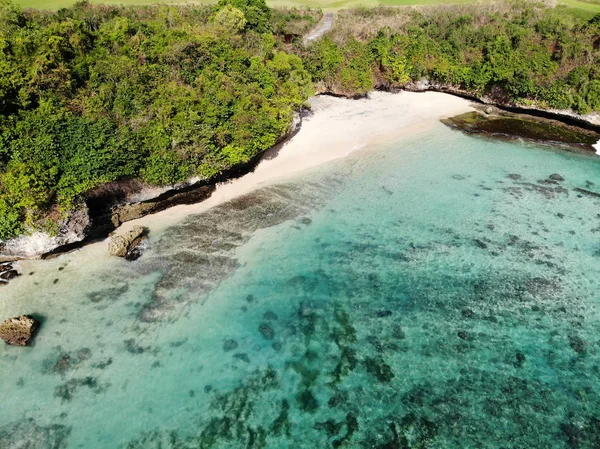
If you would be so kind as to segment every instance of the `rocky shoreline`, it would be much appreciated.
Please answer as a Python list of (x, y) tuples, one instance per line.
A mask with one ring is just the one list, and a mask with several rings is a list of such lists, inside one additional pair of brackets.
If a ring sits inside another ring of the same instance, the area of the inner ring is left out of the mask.
[[(503, 111), (546, 119), (562, 121), (565, 125), (576, 126), (591, 131), (600, 132), (600, 113), (593, 113), (585, 115), (578, 114), (570, 110), (543, 109), (533, 105), (528, 106), (511, 103), (505, 94), (501, 92), (491, 93), (490, 95), (478, 96), (468, 91), (451, 86), (438, 83), (431, 83), (428, 81), (424, 80), (417, 83), (411, 83), (405, 86), (402, 90), (414, 92), (424, 92), (431, 91), (450, 94), (476, 102), (481, 104), (495, 107)], [(385, 85), (380, 88), (386, 89)]]
[[(543, 109), (533, 105), (528, 106), (511, 103), (503, 92), (491, 93), (490, 95), (478, 96), (470, 92), (451, 85), (430, 82), (424, 79), (418, 82), (412, 82), (400, 87), (392, 87), (384, 82), (375, 86), (376, 90), (394, 93), (405, 91), (418, 93), (429, 92), (435, 92), (448, 94), (472, 101), (478, 104), (492, 106), (504, 111), (529, 116), (534, 116), (540, 118), (560, 121), (570, 126), (575, 126), (600, 133), (600, 113), (593, 113), (585, 115), (578, 114), (570, 110)], [(317, 91), (317, 95), (331, 95), (337, 97), (352, 99), (362, 98), (365, 96), (351, 96), (323, 86)]]
[(216, 189), (217, 185), (240, 177), (254, 170), (266, 153), (280, 146), (296, 134), (301, 126), (303, 111), (295, 114), (293, 120), (285, 134), (280, 137), (274, 147), (257, 155), (247, 162), (231, 168), (208, 180), (192, 179), (180, 184), (162, 187), (150, 186), (134, 179), (113, 182), (92, 190), (60, 227), (56, 235), (39, 232), (21, 236), (0, 243), (0, 260), (11, 261), (33, 259), (46, 259), (78, 248), (89, 242), (105, 238), (123, 223), (179, 205), (194, 204), (208, 199)]
[[(91, 241), (104, 238), (123, 223), (165, 210), (173, 206), (199, 203), (209, 198), (215, 190), (218, 184), (240, 177), (254, 170), (263, 157), (263, 152), (246, 163), (234, 167), (209, 180), (192, 179), (177, 185), (161, 187), (149, 186), (138, 180), (124, 180), (107, 184), (92, 190), (62, 225), (55, 236), (39, 232), (19, 237), (0, 243), (0, 260), (45, 259), (78, 248)], [(472, 101), (480, 106), (480, 116), (511, 117), (534, 120), (540, 123), (554, 123), (559, 122), (566, 127), (583, 130), (588, 133), (597, 133), (600, 139), (600, 114), (579, 115), (571, 111), (558, 111), (513, 105), (498, 96), (478, 97), (469, 92), (449, 86), (424, 81), (409, 84), (400, 89), (393, 89), (385, 85), (377, 86), (378, 90), (396, 92), (404, 91), (415, 92), (437, 92), (449, 94)], [(302, 114), (296, 114), (290, 128), (278, 141), (276, 146), (281, 145), (300, 130)], [(463, 131), (499, 137), (501, 133), (488, 132), (483, 126), (475, 130), (460, 125), (455, 121), (447, 124)], [(328, 95), (349, 98), (347, 95), (321, 88), (319, 95)], [(537, 139), (530, 139), (540, 143), (557, 144), (554, 139)], [(586, 142), (584, 152), (594, 152), (593, 146)], [(494, 109), (492, 113), (485, 112), (490, 107)], [(568, 148), (568, 141), (566, 145), (558, 145)]]
[(463, 114), (441, 121), (448, 126), (466, 133), (490, 138), (506, 140), (520, 140), (578, 153), (587, 154), (596, 153), (594, 145), (600, 138), (600, 133), (565, 123), (559, 120), (543, 118), (536, 116), (513, 113), (493, 106), (477, 105), (475, 111)]

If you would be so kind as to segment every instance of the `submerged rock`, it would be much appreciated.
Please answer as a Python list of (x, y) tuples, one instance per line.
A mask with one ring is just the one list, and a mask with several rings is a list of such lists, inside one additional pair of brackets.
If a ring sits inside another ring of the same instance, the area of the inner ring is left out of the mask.
[(23, 315), (19, 317), (16, 317), (5, 320), (0, 326), (0, 336), (8, 345), (22, 346), (26, 346), (30, 344), (35, 334), (39, 327), (39, 323), (32, 317), (28, 315)]
[[(131, 230), (124, 234), (111, 236), (108, 246), (108, 250), (110, 255), (127, 258), (128, 254), (135, 252), (138, 245), (139, 245), (146, 233), (146, 229), (142, 226), (136, 225)], [(134, 259), (131, 255), (128, 259)]]
[(569, 337), (569, 343), (572, 349), (579, 354), (584, 354), (586, 351), (586, 346), (585, 341), (580, 337), (575, 335)]
[(228, 352), (237, 348), (238, 347), (238, 343), (234, 340), (233, 339), (229, 339), (225, 341), (223, 345), (223, 350), (224, 352)]
[(268, 340), (272, 340), (275, 336), (275, 332), (272, 327), (265, 323), (262, 323), (259, 327), (259, 331), (264, 338)]

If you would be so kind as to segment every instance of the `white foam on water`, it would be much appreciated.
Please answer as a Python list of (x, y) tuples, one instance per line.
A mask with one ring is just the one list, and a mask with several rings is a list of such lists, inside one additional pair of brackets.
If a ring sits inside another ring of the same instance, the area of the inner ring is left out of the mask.
[(596, 144), (592, 145), (595, 150), (596, 150), (596, 154), (599, 155), (600, 155), (600, 139)]

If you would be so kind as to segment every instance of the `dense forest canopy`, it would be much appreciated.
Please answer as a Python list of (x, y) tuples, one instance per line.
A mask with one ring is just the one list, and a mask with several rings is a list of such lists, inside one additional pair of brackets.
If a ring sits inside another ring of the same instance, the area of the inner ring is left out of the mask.
[(5, 0), (0, 0), (0, 241), (35, 229), (53, 232), (87, 192), (96, 187), (119, 179), (136, 178), (153, 185), (171, 184), (194, 177), (208, 179), (237, 164), (245, 162), (272, 146), (288, 128), (294, 113), (316, 89), (351, 96), (361, 96), (374, 88), (399, 88), (426, 79), (431, 82), (504, 101), (547, 108), (572, 109), (582, 114), (600, 110), (600, 16), (586, 17), (525, 2), (421, 8), (362, 8), (338, 11), (334, 29), (324, 38), (305, 47), (300, 36), (314, 26), (322, 14), (317, 9), (270, 10), (263, 0), (221, 0), (214, 6), (168, 6), (120, 7), (82, 3), (55, 13), (20, 9)]
[(311, 93), (311, 79), (297, 56), (277, 50), (270, 29), (270, 11), (262, 0), (223, 0), (214, 7), (155, 7), (121, 8), (83, 4), (53, 13), (29, 10), (24, 12), (4, 1), (0, 7), (0, 240), (22, 233), (27, 225), (51, 229), (81, 194), (98, 185), (122, 178), (138, 177), (151, 184), (170, 184), (195, 176), (208, 178), (271, 147), (290, 125), (294, 111), (302, 105)]
[(584, 114), (600, 110), (600, 16), (582, 17), (564, 9), (549, 9), (540, 5), (522, 2), (501, 2), (487, 5), (444, 6), (416, 9), (386, 8), (346, 10), (339, 12), (334, 32), (308, 49), (297, 48), (313, 78), (325, 90), (347, 95), (362, 95), (375, 87), (401, 87), (410, 82), (417, 82), (424, 78), (443, 85), (456, 87), (477, 95), (487, 94), (500, 101), (535, 104), (545, 108), (568, 109)]

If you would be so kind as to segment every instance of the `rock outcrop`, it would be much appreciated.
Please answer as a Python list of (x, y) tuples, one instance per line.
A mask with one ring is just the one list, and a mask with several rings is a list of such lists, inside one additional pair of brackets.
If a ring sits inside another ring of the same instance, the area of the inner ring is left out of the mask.
[(130, 252), (135, 250), (147, 233), (146, 229), (142, 226), (136, 225), (129, 231), (120, 235), (113, 235), (110, 239), (108, 246), (108, 250), (110, 255), (121, 257), (126, 257)]
[(0, 241), (0, 260), (12, 260), (40, 258), (43, 254), (49, 253), (59, 247), (83, 241), (87, 236), (91, 226), (88, 208), (86, 204), (81, 202), (60, 225), (57, 233), (54, 236), (44, 232), (35, 232), (29, 235), (25, 235), (14, 238), (7, 241)]
[(6, 344), (18, 346), (26, 346), (31, 343), (39, 327), (39, 323), (32, 317), (28, 315), (23, 315), (21, 316), (8, 319), (0, 324), (0, 338), (5, 341)]
[[(87, 240), (103, 238), (123, 223), (151, 214), (159, 212), (176, 205), (197, 203), (208, 199), (216, 188), (217, 184), (240, 177), (254, 170), (266, 152), (257, 155), (247, 162), (229, 168), (210, 179), (193, 178), (178, 184), (159, 187), (148, 185), (138, 179), (124, 179), (105, 184), (89, 191), (83, 196), (82, 203), (64, 220), (55, 236), (44, 232), (33, 232), (5, 241), (0, 241), (0, 260), (13, 260), (46, 258), (79, 247)], [(277, 141), (275, 147), (291, 137), (300, 129), (302, 114), (296, 113), (288, 129)]]
[(17, 270), (13, 268), (13, 264), (10, 262), (2, 262), (0, 265), (0, 285), (6, 284), (12, 279), (18, 276), (19, 274)]

